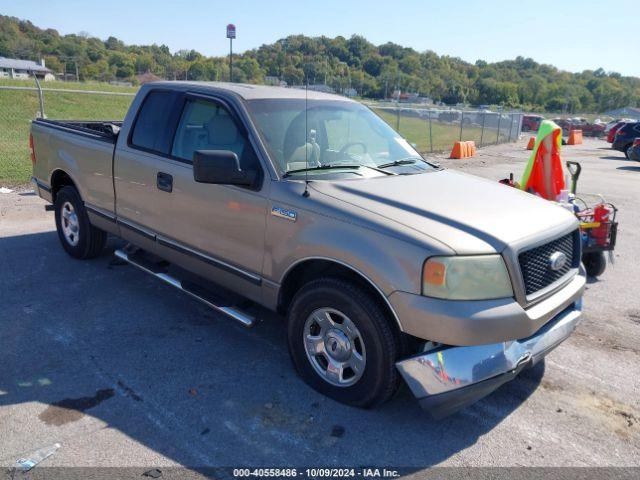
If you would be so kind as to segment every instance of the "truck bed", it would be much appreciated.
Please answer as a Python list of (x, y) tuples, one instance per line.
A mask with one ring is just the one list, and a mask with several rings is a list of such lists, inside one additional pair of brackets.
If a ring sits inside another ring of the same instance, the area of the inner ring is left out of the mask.
[(83, 134), (94, 137), (98, 137), (103, 140), (115, 143), (123, 122), (121, 121), (96, 121), (66, 120), (36, 119), (32, 123), (39, 124), (44, 124), (51, 127), (67, 131), (71, 133)]
[(32, 122), (31, 132), (35, 156), (33, 168), (33, 176), (41, 195), (48, 199), (53, 200), (51, 192), (56, 172), (64, 172), (78, 189), (86, 205), (107, 213), (115, 211), (113, 181), (113, 155), (122, 121), (90, 121), (37, 119)]

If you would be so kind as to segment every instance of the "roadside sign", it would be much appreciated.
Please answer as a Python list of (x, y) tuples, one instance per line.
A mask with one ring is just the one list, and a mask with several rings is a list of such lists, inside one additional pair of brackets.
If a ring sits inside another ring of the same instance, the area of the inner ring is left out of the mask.
[(235, 39), (236, 37), (236, 28), (234, 24), (228, 24), (226, 28), (226, 37), (230, 39)]

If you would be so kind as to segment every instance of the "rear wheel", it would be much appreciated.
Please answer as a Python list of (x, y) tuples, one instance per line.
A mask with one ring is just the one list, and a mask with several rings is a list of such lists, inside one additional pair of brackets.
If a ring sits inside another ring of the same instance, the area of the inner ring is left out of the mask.
[(349, 405), (366, 408), (383, 403), (391, 397), (399, 385), (399, 375), (394, 365), (400, 350), (399, 336), (392, 326), (384, 309), (380, 307), (374, 298), (354, 283), (339, 278), (326, 278), (313, 281), (304, 286), (294, 297), (288, 316), (288, 340), (290, 353), (296, 370), (306, 383), (321, 393), (338, 401)]
[(593, 277), (597, 277), (604, 273), (606, 266), (606, 260), (604, 252), (590, 252), (583, 254), (582, 259), (588, 276)]
[(81, 198), (77, 190), (71, 186), (64, 186), (57, 192), (55, 202), (55, 218), (58, 236), (63, 247), (68, 254), (75, 258), (82, 259), (89, 259), (98, 256), (104, 247), (107, 236), (105, 232), (91, 225)]
[(627, 159), (631, 159), (632, 149), (632, 145), (628, 145), (625, 149), (625, 155)]

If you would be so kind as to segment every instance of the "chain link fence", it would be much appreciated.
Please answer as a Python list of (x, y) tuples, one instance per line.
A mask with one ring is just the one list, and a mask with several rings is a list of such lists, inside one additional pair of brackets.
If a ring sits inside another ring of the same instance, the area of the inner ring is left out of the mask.
[(40, 116), (43, 106), (45, 117), (66, 120), (76, 120), (123, 119), (135, 94), (128, 92), (115, 92), (68, 88), (47, 88), (45, 83), (40, 90), (34, 82), (23, 81), (24, 86), (18, 85), (14, 82), (10, 85), (0, 83), (0, 186), (12, 186), (27, 183), (31, 175), (31, 164), (29, 146), (29, 136), (30, 122)]
[(514, 141), (518, 139), (521, 133), (523, 114), (519, 112), (505, 113), (482, 110), (477, 111), (432, 109), (419, 107), (414, 108), (395, 106), (381, 106), (373, 104), (368, 105), (380, 116), (410, 142), (417, 146), (419, 152), (425, 154), (450, 150), (456, 141), (474, 141), (478, 147)]

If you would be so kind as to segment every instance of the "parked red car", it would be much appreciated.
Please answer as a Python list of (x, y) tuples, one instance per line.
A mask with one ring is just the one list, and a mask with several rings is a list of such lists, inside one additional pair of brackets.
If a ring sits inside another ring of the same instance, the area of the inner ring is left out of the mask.
[(538, 131), (540, 124), (544, 119), (544, 117), (537, 115), (524, 115), (522, 121), (522, 131)]
[(599, 136), (603, 134), (605, 129), (605, 124), (590, 123), (590, 122), (583, 118), (573, 118), (568, 120), (572, 123), (572, 129), (578, 129), (582, 130), (584, 136), (590, 136), (595, 137)]
[(581, 130), (584, 136), (591, 136), (595, 137), (604, 134), (605, 124), (596, 124), (588, 122), (585, 118), (572, 118), (566, 119), (560, 118), (552, 119), (557, 125), (561, 127), (565, 136), (569, 134), (573, 130)]
[(610, 129), (607, 135), (607, 142), (609, 143), (613, 143), (615, 136), (617, 132), (626, 122), (618, 122)]
[(572, 124), (568, 119), (560, 118), (554, 118), (552, 121), (558, 125), (562, 129), (564, 137), (565, 136), (567, 136), (570, 131), (571, 130), (573, 125)]

